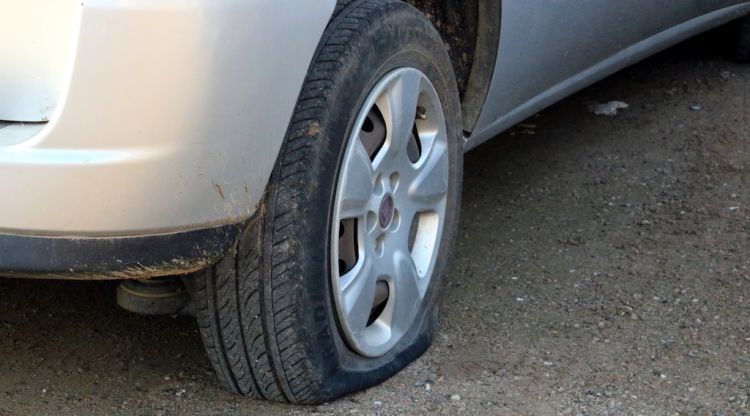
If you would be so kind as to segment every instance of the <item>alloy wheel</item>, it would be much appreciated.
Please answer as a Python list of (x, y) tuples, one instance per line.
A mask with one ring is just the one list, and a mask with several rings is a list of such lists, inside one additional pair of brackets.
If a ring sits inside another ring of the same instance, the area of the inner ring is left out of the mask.
[(413, 68), (402, 68), (389, 73), (373, 88), (357, 118), (343, 158), (334, 202), (331, 235), (331, 278), (340, 329), (349, 346), (359, 354), (370, 357), (382, 356), (394, 347), (414, 322), (431, 282), (443, 231), (448, 193), (449, 164), (446, 121), (436, 89), (423, 73)]

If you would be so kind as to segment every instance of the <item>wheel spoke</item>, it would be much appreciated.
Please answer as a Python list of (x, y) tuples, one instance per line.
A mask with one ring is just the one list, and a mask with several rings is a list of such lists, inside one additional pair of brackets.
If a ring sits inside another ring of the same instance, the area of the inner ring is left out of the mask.
[(421, 87), (421, 77), (416, 71), (405, 71), (395, 79), (382, 96), (377, 100), (377, 104), (385, 120), (387, 130), (386, 145), (381, 153), (385, 152), (383, 159), (392, 159), (402, 155), (406, 157), (406, 148), (411, 136), (417, 112), (417, 108)]
[(341, 184), (339, 200), (339, 220), (350, 218), (358, 218), (366, 214), (367, 206), (370, 199), (374, 180), (374, 175), (371, 161), (364, 147), (359, 140), (355, 137), (356, 142), (351, 147), (342, 169), (341, 176)]
[(395, 331), (404, 332), (412, 321), (415, 310), (421, 303), (422, 295), (420, 292), (418, 281), (418, 276), (414, 262), (410, 254), (403, 250), (398, 250), (395, 254), (393, 259), (395, 267), (395, 272), (393, 278), (394, 292), (392, 295), (394, 299), (394, 305), (391, 325)]
[(348, 322), (352, 331), (357, 332), (364, 330), (367, 324), (373, 304), (375, 294), (376, 282), (372, 262), (366, 257), (360, 264), (342, 278), (344, 282), (343, 289), (344, 310)]
[(417, 171), (417, 173), (409, 188), (409, 198), (415, 213), (430, 210), (436, 210), (441, 205), (448, 191), (448, 158), (444, 144), (440, 143), (434, 145), (427, 156), (427, 158)]

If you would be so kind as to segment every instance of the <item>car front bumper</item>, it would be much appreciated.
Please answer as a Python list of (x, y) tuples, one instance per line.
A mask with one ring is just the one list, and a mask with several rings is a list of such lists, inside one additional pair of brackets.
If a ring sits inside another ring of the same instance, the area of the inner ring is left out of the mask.
[[(69, 262), (47, 263), (44, 255), (73, 256), (77, 250), (100, 252), (100, 257), (116, 259), (121, 243), (147, 237), (160, 244), (179, 244), (164, 235), (190, 237), (191, 233), (216, 233), (236, 237), (237, 231), (224, 232), (250, 217), (257, 208), (284, 137), (313, 53), (335, 6), (335, 0), (309, 2), (297, 0), (217, 0), (202, 2), (183, 0), (78, 1), (71, 26), (68, 56), (53, 61), (59, 80), (53, 111), (45, 110), (40, 123), (0, 122), (0, 274), (65, 274)], [(73, 267), (80, 276), (138, 267), (138, 255), (127, 255), (106, 267)], [(182, 261), (184, 252), (168, 250), (163, 259)], [(189, 267), (176, 266), (174, 270), (187, 270), (211, 260), (205, 255)], [(6, 81), (13, 73), (0, 71), (0, 81)], [(96, 264), (88, 254), (79, 257), (87, 264)], [(12, 63), (0, 56), (0, 65), (8, 69)], [(30, 254), (9, 254), (20, 247)], [(9, 107), (9, 102), (0, 102), (0, 109)]]

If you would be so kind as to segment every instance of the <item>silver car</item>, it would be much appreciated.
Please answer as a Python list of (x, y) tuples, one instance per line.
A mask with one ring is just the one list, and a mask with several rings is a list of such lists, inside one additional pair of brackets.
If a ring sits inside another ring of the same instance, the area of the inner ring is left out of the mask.
[(691, 36), (727, 23), (724, 47), (746, 62), (750, 55), (750, 2), (735, 0), (211, 0), (24, 0), (4, 3), (0, 25), (0, 276), (71, 279), (121, 279), (117, 302), (131, 311), (146, 314), (195, 314), (211, 362), (225, 388), (246, 396), (299, 403), (321, 402), (380, 383), (420, 356), (429, 347), (438, 326), (438, 300), (458, 223), (463, 153), (556, 101), (620, 69)]

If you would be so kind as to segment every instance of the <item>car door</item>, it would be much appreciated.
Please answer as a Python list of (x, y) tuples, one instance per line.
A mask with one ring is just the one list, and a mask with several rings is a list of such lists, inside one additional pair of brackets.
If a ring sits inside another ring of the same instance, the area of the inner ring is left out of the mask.
[[(502, 2), (502, 26), (498, 58), (488, 99), (475, 129), (478, 134), (473, 144), (478, 143), (578, 89), (608, 74), (596, 68), (608, 59), (631, 46), (689, 20), (740, 1), (733, 0), (506, 0)], [(640, 56), (633, 55), (614, 65), (615, 70), (635, 62)]]

